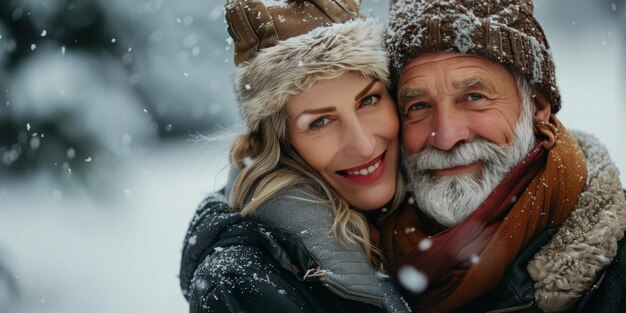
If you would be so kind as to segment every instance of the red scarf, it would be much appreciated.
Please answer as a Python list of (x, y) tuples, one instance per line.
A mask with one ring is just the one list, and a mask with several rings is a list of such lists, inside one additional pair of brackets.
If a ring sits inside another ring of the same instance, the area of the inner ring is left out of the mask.
[(428, 238), (431, 242), (431, 247), (424, 251), (417, 249), (394, 262), (389, 268), (391, 273), (395, 276), (403, 265), (411, 264), (429, 279), (429, 291), (420, 295), (408, 294), (410, 302), (422, 302), (431, 303), (434, 299), (427, 299), (432, 297), (439, 298), (445, 295), (456, 286), (465, 273), (472, 266), (472, 258), (478, 257), (497, 230), (504, 218), (513, 206), (520, 194), (540, 171), (544, 167), (547, 153), (540, 143), (527, 155), (523, 161), (512, 170), (477, 209), (461, 223), (436, 234)]

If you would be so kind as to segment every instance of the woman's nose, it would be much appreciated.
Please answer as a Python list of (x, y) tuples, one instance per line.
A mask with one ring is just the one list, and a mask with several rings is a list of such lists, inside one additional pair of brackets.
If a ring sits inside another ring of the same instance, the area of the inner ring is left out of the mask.
[(376, 143), (375, 137), (368, 127), (373, 125), (364, 125), (358, 119), (349, 123), (348, 122), (344, 130), (345, 131), (344, 142), (345, 152), (350, 155), (369, 157), (375, 153)]

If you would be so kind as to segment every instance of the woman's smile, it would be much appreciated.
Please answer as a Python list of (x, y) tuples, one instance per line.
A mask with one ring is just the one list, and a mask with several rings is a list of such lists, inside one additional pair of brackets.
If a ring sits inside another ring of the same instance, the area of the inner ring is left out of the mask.
[(375, 158), (368, 162), (359, 166), (348, 169), (337, 171), (336, 173), (356, 183), (363, 184), (368, 184), (373, 182), (380, 178), (384, 172), (384, 165), (386, 150), (384, 152)]

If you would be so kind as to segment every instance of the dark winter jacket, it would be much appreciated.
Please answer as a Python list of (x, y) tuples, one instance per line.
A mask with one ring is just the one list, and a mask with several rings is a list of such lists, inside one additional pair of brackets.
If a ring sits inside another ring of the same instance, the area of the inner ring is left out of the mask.
[[(181, 288), (190, 305), (190, 312), (408, 312), (408, 307), (398, 294), (388, 278), (372, 269), (367, 263), (363, 250), (356, 244), (342, 244), (336, 241), (329, 232), (332, 220), (329, 210), (319, 204), (281, 196), (256, 211), (258, 216), (255, 220), (241, 218), (240, 214), (229, 209), (223, 196), (217, 194), (204, 201), (194, 216), (185, 241), (180, 276)], [(287, 196), (309, 197), (296, 191)]]
[(517, 258), (499, 286), (454, 312), (545, 312), (626, 313), (626, 251), (624, 235), (626, 228), (626, 206), (625, 193), (619, 181), (619, 172), (608, 156), (606, 148), (593, 137), (576, 131), (575, 136), (579, 141), (587, 162), (588, 176), (585, 188), (579, 197), (572, 213), (566, 222), (557, 230), (547, 230), (531, 242)]
[[(528, 262), (538, 251), (554, 234), (556, 230), (548, 230), (536, 238), (518, 257), (499, 286), (470, 303), (455, 311), (459, 313), (490, 312), (523, 312), (527, 313), (544, 312), (538, 306), (535, 296), (534, 282), (529, 275), (526, 269)], [(565, 312), (588, 313), (626, 313), (626, 249), (624, 245), (624, 238), (619, 243), (619, 247), (616, 257), (608, 267), (601, 271), (591, 287), (583, 292), (575, 305)]]

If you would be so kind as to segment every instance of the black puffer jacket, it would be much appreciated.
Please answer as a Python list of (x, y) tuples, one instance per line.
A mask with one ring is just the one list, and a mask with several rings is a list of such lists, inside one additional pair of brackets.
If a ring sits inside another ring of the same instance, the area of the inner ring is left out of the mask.
[(185, 240), (180, 273), (180, 282), (183, 293), (189, 302), (191, 312), (371, 312), (407, 312), (406, 306), (392, 310), (381, 301), (368, 297), (343, 293), (323, 281), (324, 276), (319, 274), (320, 264), (298, 236), (283, 229), (264, 226), (256, 221), (242, 219), (239, 213), (231, 211), (220, 194), (206, 199), (200, 206), (193, 219)]

